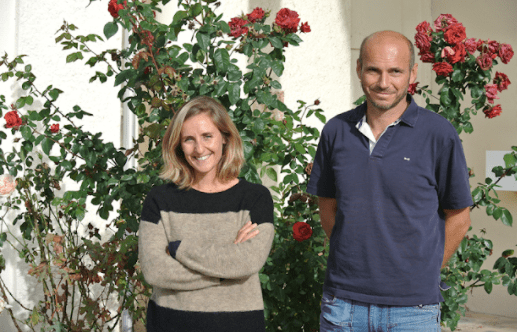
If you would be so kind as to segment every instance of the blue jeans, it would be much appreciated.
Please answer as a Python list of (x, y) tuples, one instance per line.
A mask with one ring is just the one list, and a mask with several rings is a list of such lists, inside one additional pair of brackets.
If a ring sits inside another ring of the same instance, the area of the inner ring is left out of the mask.
[(440, 324), (440, 304), (426, 305), (405, 307), (370, 304), (356, 301), (338, 298), (327, 292), (324, 292), (321, 303), (320, 328), (320, 332), (353, 332), (428, 332), (437, 332), (441, 331)]

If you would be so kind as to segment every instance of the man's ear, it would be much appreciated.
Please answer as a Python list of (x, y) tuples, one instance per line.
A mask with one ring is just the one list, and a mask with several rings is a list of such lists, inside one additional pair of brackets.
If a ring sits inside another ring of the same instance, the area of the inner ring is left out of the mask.
[(410, 77), (410, 83), (412, 84), (416, 81), (418, 69), (418, 63), (415, 63), (412, 69), (411, 68)]
[(357, 59), (356, 72), (359, 79), (360, 81), (361, 79), (361, 73), (362, 67), (361, 63), (359, 59)]

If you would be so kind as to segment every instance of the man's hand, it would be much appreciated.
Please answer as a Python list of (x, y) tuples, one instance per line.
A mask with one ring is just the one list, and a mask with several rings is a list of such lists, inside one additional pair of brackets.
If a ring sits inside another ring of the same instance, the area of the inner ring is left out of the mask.
[(444, 209), (445, 217), (445, 238), (444, 255), (442, 264), (442, 268), (446, 267), (449, 260), (455, 252), (458, 247), (463, 239), (469, 228), (471, 223), (470, 218), (470, 207), (468, 207), (463, 209), (451, 210)]
[(248, 221), (239, 231), (235, 240), (234, 239), (234, 244), (242, 243), (254, 237), (259, 233), (258, 229), (254, 230), (257, 226), (257, 224), (252, 224), (252, 222)]

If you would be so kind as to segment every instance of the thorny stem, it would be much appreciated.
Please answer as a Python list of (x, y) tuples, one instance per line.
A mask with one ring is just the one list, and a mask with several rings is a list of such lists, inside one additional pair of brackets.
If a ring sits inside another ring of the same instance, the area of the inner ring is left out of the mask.
[[(11, 308), (7, 308), (8, 311), (11, 317), (11, 319), (14, 324), (16, 328), (19, 332), (23, 332), (19, 326), (17, 322), (17, 319), (15, 318)], [(6, 304), (9, 304), (8, 298), (7, 297), (5, 293), (6, 293), (3, 283), (3, 281), (0, 276), (0, 289), (2, 292), (2, 296)], [(7, 290), (13, 299), (23, 308), (29, 311), (29, 309), (25, 307), (12, 296), (11, 292), (7, 289)]]
[[(512, 168), (513, 167), (510, 167), (493, 183), (490, 185), (492, 189), (498, 183), (499, 183), (500, 180), (511, 172)], [(486, 196), (485, 192), (483, 192), (483, 195), (481, 199), (477, 202), (471, 206), (470, 211), (472, 211), (475, 207), (479, 208), (479, 204)]]

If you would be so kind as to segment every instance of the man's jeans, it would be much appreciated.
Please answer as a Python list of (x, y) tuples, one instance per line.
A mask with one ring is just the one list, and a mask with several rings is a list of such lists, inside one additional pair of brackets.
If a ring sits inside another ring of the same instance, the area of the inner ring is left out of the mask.
[(320, 332), (328, 332), (333, 331), (345, 332), (349, 331), (360, 332), (418, 332), (420, 331), (431, 332), (441, 331), (440, 326), (440, 304), (416, 306), (407, 307), (378, 305), (349, 300), (338, 298), (324, 291), (321, 304)]

